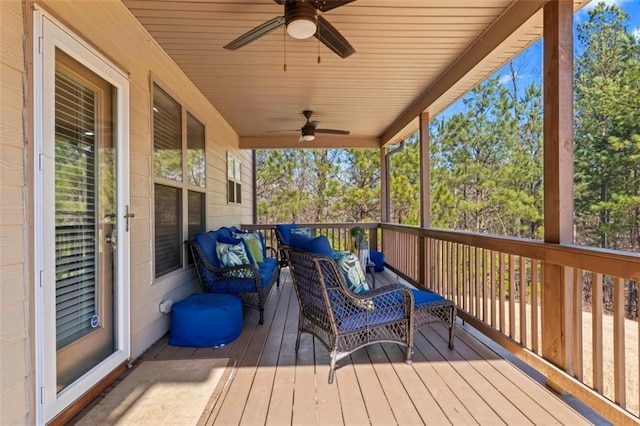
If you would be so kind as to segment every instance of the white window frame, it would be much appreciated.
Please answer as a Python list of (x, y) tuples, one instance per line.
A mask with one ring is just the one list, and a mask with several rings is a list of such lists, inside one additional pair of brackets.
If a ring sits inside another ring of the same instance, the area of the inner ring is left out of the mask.
[[(204, 226), (206, 230), (207, 206), (207, 179), (206, 172), (207, 156), (206, 152), (208, 128), (207, 122), (197, 115), (193, 110), (165, 85), (152, 75), (150, 79), (151, 113), (151, 156), (152, 168), (151, 172), (152, 180), (152, 202), (154, 206), (152, 215), (153, 219), (152, 236), (153, 248), (152, 252), (153, 274), (153, 283), (160, 282), (175, 276), (192, 267), (187, 261), (187, 248), (183, 246), (180, 253), (182, 266), (156, 277), (155, 219), (155, 185), (158, 184), (179, 189), (181, 193), (181, 237), (183, 242), (187, 237), (188, 233), (188, 191), (203, 193), (205, 195), (203, 216), (205, 220)], [(153, 113), (154, 103), (154, 85), (156, 85), (175, 101), (181, 108), (182, 164), (182, 177), (181, 181), (156, 176), (153, 157), (155, 141), (153, 129), (154, 125), (154, 117)], [(189, 114), (201, 123), (204, 127), (205, 182), (205, 187), (193, 185), (188, 182), (187, 115)]]

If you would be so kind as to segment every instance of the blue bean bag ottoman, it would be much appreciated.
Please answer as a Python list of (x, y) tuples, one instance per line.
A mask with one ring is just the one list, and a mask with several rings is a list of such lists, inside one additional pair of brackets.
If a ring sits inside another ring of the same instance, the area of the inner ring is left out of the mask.
[(374, 250), (370, 250), (370, 259), (375, 265), (375, 269), (374, 267), (375, 272), (380, 272), (384, 271), (384, 253)]
[(242, 330), (243, 318), (242, 301), (237, 295), (208, 293), (209, 294), (194, 294), (183, 300), (174, 304), (171, 310), (171, 323), (169, 344), (176, 346), (201, 347), (210, 347), (223, 345), (232, 342), (239, 336)]

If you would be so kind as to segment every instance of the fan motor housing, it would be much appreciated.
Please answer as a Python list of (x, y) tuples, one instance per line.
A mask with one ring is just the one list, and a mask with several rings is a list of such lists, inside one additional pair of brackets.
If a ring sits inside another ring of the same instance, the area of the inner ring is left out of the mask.
[(290, 22), (301, 19), (313, 22), (317, 25), (317, 19), (316, 10), (314, 6), (311, 2), (305, 1), (287, 1), (285, 4), (285, 25), (288, 26)]

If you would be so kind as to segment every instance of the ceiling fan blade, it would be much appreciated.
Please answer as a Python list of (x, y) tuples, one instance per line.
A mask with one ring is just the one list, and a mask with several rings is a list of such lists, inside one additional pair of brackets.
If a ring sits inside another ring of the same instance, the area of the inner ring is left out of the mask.
[(341, 130), (331, 129), (316, 129), (316, 133), (330, 134), (341, 135), (349, 135), (350, 133), (350, 131)]
[(355, 53), (355, 49), (350, 44), (335, 27), (331, 24), (322, 16), (317, 16), (318, 27), (315, 36), (317, 38), (332, 51), (342, 58), (345, 58)]
[(316, 8), (317, 9), (323, 12), (327, 12), (328, 11), (352, 2), (356, 0), (314, 0), (313, 2)]
[(265, 132), (270, 133), (275, 133), (292, 132), (298, 132), (301, 130), (299, 129), (288, 129), (286, 130), (268, 130)]
[(235, 50), (271, 32), (285, 23), (285, 19), (283, 16), (279, 16), (268, 21), (252, 29), (224, 46), (225, 49), (231, 50)]

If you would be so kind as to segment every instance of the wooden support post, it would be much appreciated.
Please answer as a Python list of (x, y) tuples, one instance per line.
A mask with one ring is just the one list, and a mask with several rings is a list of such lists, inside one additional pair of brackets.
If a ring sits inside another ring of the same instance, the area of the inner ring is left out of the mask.
[[(573, 2), (569, 0), (552, 0), (544, 6), (544, 208), (544, 238), (546, 243), (564, 244), (573, 243), (573, 40)], [(570, 268), (543, 263), (542, 297), (542, 356), (560, 368), (572, 371), (571, 359), (572, 329), (571, 325), (572, 275)], [(559, 391), (554, 383), (546, 383)]]
[(381, 223), (388, 223), (390, 216), (390, 199), (389, 178), (386, 151), (386, 147), (380, 147), (380, 165), (381, 171), (380, 175), (381, 183)]
[[(422, 228), (427, 228), (431, 226), (430, 219), (430, 158), (429, 154), (430, 150), (429, 137), (429, 113), (425, 112), (420, 115), (420, 177), (421, 184), (420, 205), (420, 224)], [(420, 237), (418, 242), (419, 264), (418, 276), (419, 282), (429, 289), (433, 286), (429, 281), (431, 266), (431, 255), (429, 249), (428, 239), (425, 237)]]

